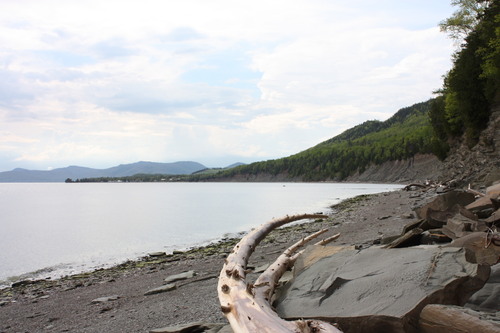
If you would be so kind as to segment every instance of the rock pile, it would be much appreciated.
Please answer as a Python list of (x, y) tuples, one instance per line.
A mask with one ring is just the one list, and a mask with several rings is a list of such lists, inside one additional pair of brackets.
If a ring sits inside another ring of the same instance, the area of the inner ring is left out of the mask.
[(324, 246), (309, 246), (297, 261), (294, 271), (294, 278), (277, 292), (275, 304), (278, 314), (285, 319), (314, 318), (337, 323), (343, 332), (422, 332), (426, 333), (443, 332), (500, 332), (500, 317), (497, 313), (500, 307), (500, 236), (496, 229), (500, 224), (500, 184), (486, 188), (486, 192), (451, 190), (436, 196), (415, 210), (418, 219), (405, 227), (401, 236), (387, 240), (385, 244), (364, 249), (349, 247), (332, 247), (326, 251)]
[(464, 140), (461, 145), (452, 149), (445, 161), (441, 166), (441, 171), (439, 172), (441, 179), (454, 179), (462, 186), (472, 183), (475, 187), (483, 184), (490, 185), (500, 178), (500, 103), (494, 103), (487, 128), (483, 130), (480, 136), (479, 141), (473, 148), (469, 148)]

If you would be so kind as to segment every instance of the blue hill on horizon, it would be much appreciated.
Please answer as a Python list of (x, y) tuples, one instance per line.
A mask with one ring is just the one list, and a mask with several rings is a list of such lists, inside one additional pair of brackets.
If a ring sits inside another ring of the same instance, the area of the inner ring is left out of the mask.
[(138, 174), (162, 174), (175, 175), (188, 174), (208, 168), (201, 163), (190, 161), (183, 161), (168, 163), (164, 163), (140, 161), (135, 163), (127, 164), (123, 164), (105, 169), (99, 169), (77, 166), (71, 166), (44, 171), (45, 170), (30, 170), (21, 168), (17, 168), (10, 171), (0, 172), (0, 182), (63, 182), (68, 178), (75, 179), (102, 177), (121, 177), (130, 176)]

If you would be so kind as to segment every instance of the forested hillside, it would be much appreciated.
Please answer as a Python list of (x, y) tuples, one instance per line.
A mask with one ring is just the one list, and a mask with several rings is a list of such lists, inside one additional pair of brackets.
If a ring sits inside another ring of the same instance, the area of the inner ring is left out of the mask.
[(291, 179), (299, 179), (305, 181), (334, 180), (342, 180), (359, 170), (361, 172), (372, 163), (378, 164), (391, 160), (407, 159), (418, 153), (431, 153), (434, 142), (428, 114), (432, 100), (399, 110), (394, 116), (383, 122), (373, 120), (354, 127), (333, 138), (319, 144), (307, 150), (285, 158), (260, 162), (238, 167), (215, 175), (195, 177), (192, 180), (207, 180), (219, 178), (229, 178), (241, 175), (255, 175), (259, 174), (278, 175), (283, 175)]
[(498, 91), (500, 79), (500, 72), (498, 67), (500, 63), (500, 17), (498, 1), (467, 1), (463, 0), (454, 2), (459, 8), (454, 15), (441, 23), (441, 29), (449, 34), (460, 46), (453, 57), (453, 68), (446, 74), (440, 95), (432, 104), (430, 115), (431, 122), (441, 147), (440, 158), (445, 156), (450, 144), (457, 144), (457, 141), (464, 139), (469, 147), (473, 147), (478, 141), (480, 134), (486, 127), (492, 111), (492, 106), (500, 97)]

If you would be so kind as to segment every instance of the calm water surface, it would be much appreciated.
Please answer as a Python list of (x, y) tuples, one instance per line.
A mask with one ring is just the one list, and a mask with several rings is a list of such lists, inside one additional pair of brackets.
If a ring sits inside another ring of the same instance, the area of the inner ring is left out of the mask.
[(170, 251), (203, 244), (226, 235), (249, 230), (273, 218), (289, 214), (327, 212), (329, 206), (346, 198), (362, 194), (383, 192), (401, 188), (399, 185), (375, 184), (291, 183), (88, 183), (76, 184), (54, 183), (0, 183), (0, 287), (5, 286), (11, 281), (21, 278), (57, 277), (118, 263), (128, 259), (133, 259), (153, 251)]

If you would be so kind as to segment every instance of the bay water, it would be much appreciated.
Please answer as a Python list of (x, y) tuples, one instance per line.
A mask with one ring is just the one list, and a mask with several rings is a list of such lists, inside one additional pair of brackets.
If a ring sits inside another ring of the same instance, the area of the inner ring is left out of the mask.
[(383, 192), (399, 189), (401, 185), (387, 184), (311, 183), (72, 183), (0, 183), (0, 288), (8, 286), (13, 281), (29, 278), (53, 278), (109, 266), (157, 251), (171, 252), (205, 244), (223, 237), (245, 232), (272, 219), (287, 215), (322, 212), (329, 213), (330, 206), (344, 199), (359, 195)]

